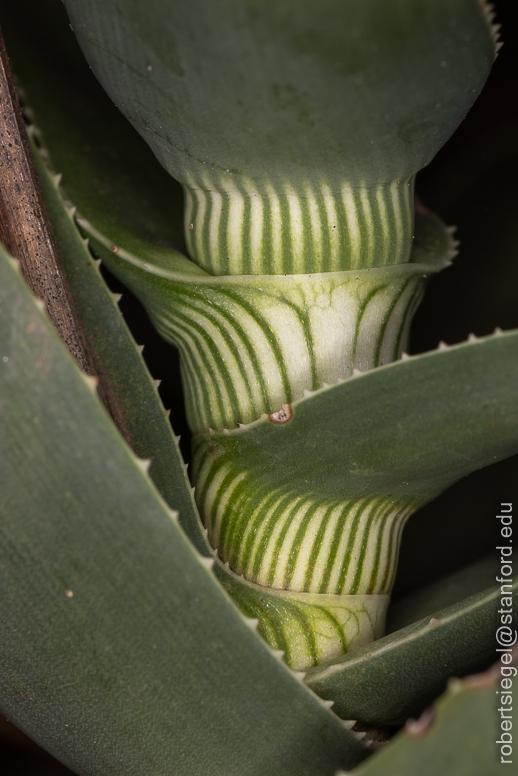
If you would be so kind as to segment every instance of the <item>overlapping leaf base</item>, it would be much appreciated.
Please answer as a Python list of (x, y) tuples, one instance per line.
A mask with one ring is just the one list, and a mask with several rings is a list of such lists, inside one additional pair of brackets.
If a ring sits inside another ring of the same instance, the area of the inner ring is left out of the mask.
[(242, 462), (233, 460), (211, 435), (198, 435), (194, 451), (197, 502), (213, 547), (217, 548), (219, 557), (236, 572), (252, 582), (277, 589), (317, 594), (348, 595), (376, 595), (390, 592), (395, 576), (399, 543), (405, 520), (418, 506), (418, 502), (393, 496), (326, 500), (301, 493), (288, 482), (284, 488), (269, 488), (257, 483)]
[(355, 369), (365, 371), (398, 359), (405, 347), (412, 315), (421, 298), (426, 278), (446, 267), (456, 250), (451, 234), (437, 218), (429, 213), (416, 216), (416, 235), (411, 262), (387, 267), (328, 273), (280, 276), (272, 275), (212, 276), (179, 254), (162, 254), (158, 248), (152, 257), (139, 258), (120, 247), (107, 253), (113, 246), (87, 222), (81, 222), (103, 254), (109, 266), (141, 299), (162, 336), (177, 346), (181, 353), (188, 417), (192, 430), (231, 428), (254, 421), (263, 414), (278, 411), (282, 405), (302, 398), (306, 390), (314, 390), (350, 377)]
[(274, 650), (281, 650), (286, 661), (295, 670), (305, 671), (309, 668), (334, 659), (346, 653), (359, 648), (384, 636), (389, 595), (324, 595), (277, 590), (253, 584), (226, 572), (219, 574), (222, 583), (247, 616), (259, 620), (258, 630)]
[(216, 275), (267, 274), (292, 274), (330, 272), (405, 263), (409, 260), (414, 218), (413, 197), (414, 176), (387, 184), (369, 185), (344, 181), (333, 189), (325, 180), (317, 187), (309, 181), (303, 182), (285, 180), (284, 185), (255, 181), (246, 175), (237, 176), (211, 169), (197, 179), (189, 174), (185, 183), (185, 229), (186, 241), (192, 258), (206, 270)]

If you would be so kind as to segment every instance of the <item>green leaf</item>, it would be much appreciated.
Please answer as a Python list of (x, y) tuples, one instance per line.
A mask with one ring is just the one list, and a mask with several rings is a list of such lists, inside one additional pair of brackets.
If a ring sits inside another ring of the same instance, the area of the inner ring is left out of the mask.
[(298, 491), (333, 499), (391, 496), (424, 504), (456, 481), (470, 472), (511, 455), (518, 450), (518, 404), (514, 387), (518, 373), (518, 332), (508, 332), (427, 353), (376, 369), (315, 393), (292, 406), (292, 420), (283, 424), (272, 424), (265, 418), (230, 432), (211, 432), (198, 438), (210, 440), (214, 458), (237, 461), (259, 488), (281, 489), (301, 487)]
[(142, 134), (171, 174), (183, 180), (187, 170), (202, 174), (206, 168), (226, 171), (237, 180), (244, 173), (260, 183), (262, 179), (298, 181), (316, 175), (332, 184), (346, 167), (348, 180), (370, 184), (404, 178), (429, 162), (467, 111), (484, 82), (495, 53), (487, 20), (474, 0), (398, 0), (374, 0), (368, 3), (328, 0), (319, 5), (291, 0), (281, 5), (259, 5), (251, 0), (228, 0), (224, 2), (151, 0), (145, 6), (135, 0), (93, 0), (88, 3), (66, 0), (72, 25), (95, 73), (116, 104)]
[(36, 5), (29, 0), (5, 0), (0, 11), (0, 19), (11, 63), (21, 90), (26, 109), (36, 126), (36, 138), (42, 141), (54, 172), (63, 175), (63, 186), (67, 195), (86, 217), (95, 212), (96, 221), (104, 230), (108, 228), (116, 245), (122, 228), (127, 239), (129, 234), (134, 236), (135, 243), (141, 245), (142, 241), (183, 250), (182, 219), (183, 198), (181, 188), (157, 163), (152, 153), (106, 95), (90, 71), (80, 51), (60, 0), (44, 0)]
[(254, 0), (168, 2), (153, 0), (145, 7), (135, 0), (96, 0), (87, 4), (70, 0), (65, 4), (84, 53), (108, 93), (149, 144), (164, 167), (183, 184), (186, 193), (185, 234), (189, 252), (195, 261), (214, 275), (293, 274), (345, 270), (404, 263), (409, 258), (413, 228), (413, 176), (426, 165), (462, 119), (482, 87), (494, 57), (494, 37), (479, 3), (472, 0), (372, 0), (368, 3), (339, 0), (324, 0), (324, 6), (290, 0), (282, 4), (256, 4)]
[(178, 773), (197, 775), (211, 770), (229, 774), (257, 774), (257, 767), (271, 774), (332, 774), (338, 766), (350, 767), (365, 755), (362, 747), (255, 635), (223, 592), (154, 489), (137, 457), (128, 449), (98, 401), (90, 384), (79, 371), (2, 249), (0, 267), (2, 302), (0, 309), (0, 463), (3, 484), (0, 494), (0, 586), (2, 601), (3, 636), (0, 645), (1, 709), (21, 728), (70, 767), (85, 774), (171, 774), (171, 762)]
[[(65, 204), (60, 194), (57, 182), (49, 173), (37, 149), (34, 156), (39, 177), (63, 265), (96, 373), (100, 376), (110, 409), (135, 453), (141, 458), (151, 461), (149, 474), (168, 505), (180, 513), (182, 524), (188, 526), (199, 519), (178, 444), (159, 398), (156, 388), (121, 314), (74, 222), (72, 212)], [(205, 545), (198, 543), (199, 550)]]
[(504, 749), (506, 738), (502, 739), (495, 701), (500, 673), (499, 664), (484, 674), (471, 676), (463, 680), (452, 680), (445, 694), (430, 711), (395, 737), (390, 745), (378, 752), (364, 765), (353, 771), (355, 776), (436, 776), (498, 776), (506, 771), (502, 760), (512, 760), (512, 756), (502, 757), (501, 750), (505, 753), (509, 749)]
[[(495, 658), (495, 634), (498, 623), (498, 606), (501, 594), (500, 587), (494, 587), (470, 597), (343, 657), (331, 664), (319, 666), (308, 671), (305, 682), (321, 696), (335, 702), (334, 709), (342, 718), (359, 720), (380, 725), (401, 725), (410, 717), (415, 717), (444, 690), (448, 679), (453, 676), (462, 676), (485, 669)], [(517, 578), (513, 586), (516, 607)]]

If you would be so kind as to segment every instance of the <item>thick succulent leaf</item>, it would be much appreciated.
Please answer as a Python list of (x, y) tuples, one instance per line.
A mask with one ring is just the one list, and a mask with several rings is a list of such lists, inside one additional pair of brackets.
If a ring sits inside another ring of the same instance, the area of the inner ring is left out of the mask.
[[(498, 776), (506, 771), (506, 765), (501, 762), (502, 737), (499, 724), (500, 718), (495, 709), (495, 692), (498, 692), (499, 665), (484, 674), (469, 676), (464, 680), (452, 680), (447, 691), (430, 711), (397, 735), (391, 744), (375, 754), (368, 762), (353, 771), (354, 776), (436, 776)], [(508, 756), (502, 760), (513, 759)], [(336, 776), (346, 776), (341, 773)]]
[(86, 4), (69, 0), (66, 5), (79, 41), (101, 83), (153, 149), (161, 163), (185, 186), (185, 237), (191, 257), (213, 275), (297, 274), (350, 270), (408, 262), (413, 226), (413, 176), (434, 154), (464, 116), (487, 76), (494, 54), (493, 35), (477, 0), (410, 0), (358, 2), (351, 0), (324, 0), (324, 6), (290, 0), (282, 4), (257, 5), (249, 0), (169, 2), (154, 0), (146, 8), (134, 0), (111, 0)]
[[(305, 682), (320, 695), (335, 702), (334, 710), (344, 718), (360, 720), (380, 725), (395, 725), (404, 723), (409, 717), (415, 717), (446, 688), (447, 680), (453, 676), (462, 676), (485, 669), (495, 658), (495, 634), (498, 618), (497, 612), (501, 594), (500, 587), (493, 587), (481, 593), (472, 596), (407, 627), (345, 656), (332, 664), (319, 666), (308, 671)], [(514, 584), (516, 617), (518, 613), (516, 593), (518, 589), (518, 579)]]
[[(34, 124), (29, 127), (30, 134), (45, 145), (41, 152), (49, 160), (64, 182), (68, 199), (79, 203), (84, 212), (93, 213), (103, 229), (108, 230), (114, 244), (122, 238), (142, 253), (169, 250), (155, 243), (183, 246), (181, 223), (182, 194), (179, 186), (156, 162), (152, 154), (109, 100), (89, 70), (71, 31), (61, 2), (49, 0), (35, 6), (27, 0), (16, 2), (5, 0), (0, 18), (28, 115), (37, 122), (44, 121), (44, 133)], [(170, 506), (179, 511), (181, 523), (201, 551), (207, 553), (205, 540), (199, 529), (199, 520), (177, 444), (154, 385), (123, 319), (71, 217), (72, 211), (63, 200), (63, 190), (49, 174), (37, 151), (35, 159), (68, 280), (98, 374), (102, 374), (110, 406), (133, 449), (140, 457), (151, 460), (150, 476)], [(45, 38), (39, 33), (44, 26), (46, 30)]]
[(183, 250), (183, 198), (181, 188), (157, 163), (152, 153), (109, 99), (92, 74), (80, 51), (60, 0), (43, 0), (35, 5), (29, 0), (5, 0), (0, 10), (0, 20), (10, 59), (29, 115), (37, 127), (36, 137), (42, 141), (54, 172), (63, 175), (62, 183), (68, 197), (86, 217), (93, 217), (101, 230), (109, 232), (116, 245), (122, 229), (125, 240), (131, 239), (142, 251), (151, 246), (171, 246)]
[(230, 432), (212, 432), (209, 437), (217, 455), (239, 462), (255, 481), (272, 489), (300, 484), (302, 491), (328, 498), (349, 498), (379, 495), (391, 495), (424, 503), (470, 472), (511, 455), (518, 450), (518, 405), (515, 388), (518, 371), (518, 332), (508, 332), (417, 356), (379, 368), (314, 393), (293, 405), (291, 421), (275, 425), (265, 418)]
[(499, 568), (499, 558), (493, 551), (490, 555), (474, 563), (398, 599), (392, 603), (387, 616), (387, 633), (392, 633), (436, 612), (483, 591), (494, 584)]
[(495, 54), (491, 33), (477, 0), (413, 0), (357, 2), (350, 0), (326, 0), (319, 4), (290, 0), (282, 4), (258, 4), (250, 0), (180, 0), (171, 4), (168, 0), (92, 0), (88, 3), (66, 0), (73, 27), (95, 73), (117, 105), (149, 143), (167, 170), (184, 181), (188, 170), (195, 175), (225, 173), (238, 189), (244, 174), (258, 183), (308, 180), (342, 181), (344, 172), (351, 182), (371, 184), (406, 177), (428, 162), (464, 116), (484, 82)]
[(102, 383), (111, 411), (135, 453), (141, 458), (151, 461), (149, 475), (170, 507), (178, 511), (184, 524), (189, 525), (198, 519), (190, 485), (178, 444), (159, 398), (156, 388), (136, 345), (118, 309), (117, 304), (101, 276), (97, 265), (77, 229), (72, 213), (63, 201), (56, 179), (52, 178), (37, 149), (34, 154), (39, 177), (70, 289), (97, 375), (102, 376)]
[(3, 630), (0, 651), (3, 713), (73, 769), (86, 774), (201, 774), (210, 771), (240, 775), (261, 771), (276, 774), (332, 774), (337, 767), (351, 767), (365, 751), (311, 692), (268, 650), (225, 595), (156, 492), (142, 465), (122, 440), (95, 395), (93, 387), (78, 370), (3, 250), (0, 266), (1, 305), (0, 310), (0, 464), (3, 484), (0, 494), (0, 578)]

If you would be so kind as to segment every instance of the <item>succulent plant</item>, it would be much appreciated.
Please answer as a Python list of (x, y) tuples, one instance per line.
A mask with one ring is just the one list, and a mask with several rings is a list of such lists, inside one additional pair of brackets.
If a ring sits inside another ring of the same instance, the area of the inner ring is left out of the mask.
[[(6, 484), (0, 497), (5, 631), (0, 657), (4, 677), (0, 709), (77, 773), (322, 774), (358, 766), (358, 774), (433, 773), (488, 773), (499, 766), (490, 736), (496, 672), (454, 683), (436, 709), (363, 764), (372, 749), (356, 740), (367, 730), (371, 741), (418, 714), (445, 689), (448, 678), (486, 669), (494, 658), (495, 615), (500, 589), (472, 584), (467, 598), (420, 603), (385, 637), (385, 620), (406, 518), (466, 474), (518, 452), (518, 407), (515, 394), (518, 333), (508, 332), (408, 357), (409, 326), (429, 278), (450, 264), (457, 246), (451, 229), (419, 203), (414, 208), (413, 179), (453, 132), (482, 88), (498, 48), (491, 12), (480, 0), (389, 0), (262, 3), (245, 0), (149, 0), (65, 0), (71, 25), (95, 75), (177, 183), (167, 174), (94, 82), (67, 33), (62, 9), (49, 0), (39, 7), (8, 1), (1, 18), (20, 85), (36, 166), (86, 354), (84, 378), (2, 249), (0, 460)], [(99, 271), (99, 260), (143, 302), (159, 333), (179, 349), (188, 420), (192, 434), (192, 485), (156, 387)], [(451, 754), (461, 736), (469, 749)], [(477, 582), (492, 564), (473, 570)]]

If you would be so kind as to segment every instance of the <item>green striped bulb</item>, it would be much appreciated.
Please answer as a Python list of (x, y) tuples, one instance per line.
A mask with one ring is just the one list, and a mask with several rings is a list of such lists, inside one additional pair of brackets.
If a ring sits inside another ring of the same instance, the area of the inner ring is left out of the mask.
[(194, 463), (197, 501), (212, 544), (222, 561), (246, 580), (232, 588), (239, 602), (241, 583), (269, 600), (265, 611), (258, 609), (263, 633), (274, 646), (285, 648), (289, 662), (300, 669), (380, 636), (395, 569), (402, 525), (419, 504), (377, 494), (337, 501), (284, 487), (274, 491), (256, 485), (241, 462), (223, 454), (213, 434), (237, 435), (266, 414), (272, 423), (287, 423), (304, 395), (402, 357), (410, 322), (427, 277), (447, 265), (454, 249), (450, 235), (434, 217), (422, 212), (414, 223), (413, 185), (416, 172), (426, 165), (462, 119), (482, 87), (496, 50), (486, 4), (473, 0), (291, 0), (284, 2), (245, 0), (119, 0), (66, 0), (73, 26), (97, 76), (170, 173), (182, 183), (185, 193), (185, 237), (191, 259), (159, 253), (141, 262), (121, 247), (110, 266), (143, 301), (160, 333), (180, 349), (190, 425), (194, 433)]

